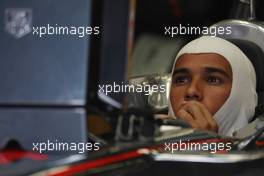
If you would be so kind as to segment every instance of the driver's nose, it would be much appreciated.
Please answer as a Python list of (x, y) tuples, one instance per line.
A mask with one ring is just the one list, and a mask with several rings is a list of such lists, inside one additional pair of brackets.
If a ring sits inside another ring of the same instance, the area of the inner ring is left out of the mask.
[(195, 78), (195, 80), (194, 78), (189, 86), (188, 86), (184, 97), (185, 101), (192, 101), (190, 100), (201, 101), (202, 99), (202, 84), (200, 80), (198, 79), (200, 78)]

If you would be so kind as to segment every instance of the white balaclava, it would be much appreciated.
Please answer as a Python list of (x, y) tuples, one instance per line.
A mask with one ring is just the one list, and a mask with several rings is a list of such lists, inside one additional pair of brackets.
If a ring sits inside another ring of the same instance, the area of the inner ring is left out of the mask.
[[(231, 43), (221, 38), (208, 36), (204, 36), (192, 41), (183, 47), (176, 56), (172, 71), (173, 72), (177, 59), (182, 55), (186, 53), (215, 53), (220, 55), (224, 57), (231, 64), (233, 78), (231, 91), (229, 97), (219, 110), (213, 115), (219, 127), (218, 132), (221, 135), (228, 136), (232, 136), (233, 132), (247, 125), (254, 115), (257, 103), (256, 82), (256, 74), (254, 68), (252, 64), (248, 58), (238, 47)], [(172, 109), (171, 103), (169, 97), (169, 115), (176, 117)]]

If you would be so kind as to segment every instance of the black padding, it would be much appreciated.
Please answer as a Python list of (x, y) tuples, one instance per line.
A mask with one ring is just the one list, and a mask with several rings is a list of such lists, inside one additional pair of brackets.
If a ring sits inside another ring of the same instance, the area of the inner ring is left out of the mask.
[(257, 78), (257, 85), (256, 89), (257, 93), (259, 93), (264, 92), (264, 54), (261, 48), (255, 44), (251, 42), (243, 40), (233, 39), (229, 39), (230, 43), (231, 42), (241, 49), (245, 55), (249, 58), (255, 69)]
[(255, 114), (253, 118), (253, 120), (257, 117), (262, 114), (264, 114), (264, 54), (261, 48), (252, 42), (243, 40), (233, 39), (232, 39), (227, 40), (231, 42), (234, 44), (242, 50), (245, 55), (249, 58), (254, 67), (256, 73), (257, 81), (257, 85), (256, 89), (258, 96), (258, 104), (255, 110)]

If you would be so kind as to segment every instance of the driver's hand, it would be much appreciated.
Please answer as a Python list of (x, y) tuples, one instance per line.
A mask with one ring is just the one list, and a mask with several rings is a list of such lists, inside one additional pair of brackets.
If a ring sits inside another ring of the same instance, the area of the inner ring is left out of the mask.
[(177, 117), (182, 119), (189, 123), (193, 128), (203, 129), (212, 131), (217, 132), (218, 132), (218, 126), (215, 120), (212, 115), (206, 107), (202, 103), (195, 101), (188, 101), (177, 111), (176, 115)]

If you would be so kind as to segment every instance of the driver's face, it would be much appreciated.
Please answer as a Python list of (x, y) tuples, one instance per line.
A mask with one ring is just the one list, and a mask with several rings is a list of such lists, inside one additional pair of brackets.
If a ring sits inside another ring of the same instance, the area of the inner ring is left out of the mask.
[(179, 111), (179, 109), (189, 101), (197, 101), (205, 105), (205, 106), (213, 116), (217, 112), (227, 99), (230, 95), (232, 84), (232, 71), (231, 67), (229, 63), (225, 58), (220, 55), (212, 53), (204, 53), (202, 54), (185, 54), (180, 57), (177, 61), (174, 69), (171, 88), (170, 97), (172, 107), (175, 114)]

